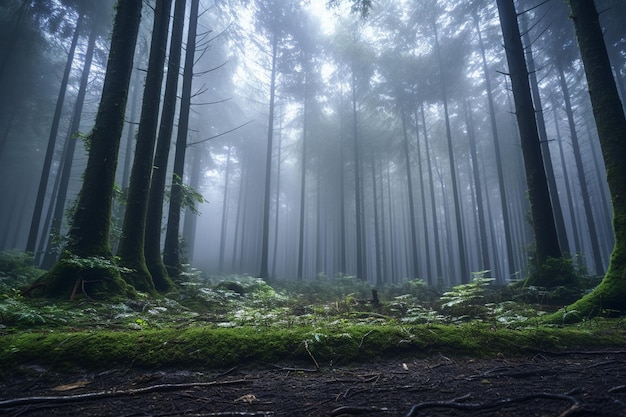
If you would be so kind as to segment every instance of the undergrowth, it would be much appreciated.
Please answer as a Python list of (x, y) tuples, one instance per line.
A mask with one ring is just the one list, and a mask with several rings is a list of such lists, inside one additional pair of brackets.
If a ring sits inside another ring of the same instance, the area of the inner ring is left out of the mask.
[(320, 275), (315, 280), (266, 282), (251, 276), (230, 276), (208, 277), (188, 266), (179, 287), (161, 298), (139, 293), (137, 298), (114, 302), (95, 301), (83, 296), (63, 302), (28, 298), (21, 295), (20, 289), (26, 287), (43, 272), (32, 267), (32, 259), (16, 251), (0, 255), (0, 362), (31, 361), (39, 357), (60, 363), (79, 365), (82, 358), (95, 364), (130, 363), (148, 366), (191, 364), (213, 366), (235, 364), (241, 360), (274, 361), (281, 359), (306, 359), (328, 364), (385, 355), (395, 352), (457, 352), (468, 355), (480, 355), (519, 351), (540, 345), (550, 349), (572, 345), (616, 345), (624, 342), (626, 327), (624, 320), (611, 321), (595, 317), (561, 332), (558, 325), (547, 326), (540, 321), (541, 314), (559, 309), (560, 291), (531, 287), (496, 287), (488, 271), (477, 272), (471, 282), (445, 289), (429, 288), (424, 281), (417, 279), (377, 288), (377, 301), (369, 284), (347, 275), (331, 277)]

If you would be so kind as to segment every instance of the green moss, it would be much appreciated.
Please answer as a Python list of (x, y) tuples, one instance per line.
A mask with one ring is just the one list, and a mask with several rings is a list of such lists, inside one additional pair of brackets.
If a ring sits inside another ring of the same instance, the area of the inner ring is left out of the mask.
[(134, 297), (134, 290), (126, 285), (117, 268), (111, 266), (112, 262), (102, 258), (84, 258), (86, 260), (97, 260), (88, 265), (74, 260), (83, 258), (73, 258), (66, 257), (58, 261), (50, 271), (40, 277), (24, 292), (30, 295), (44, 297), (52, 299), (69, 299), (73, 297), (88, 297), (94, 299), (113, 299), (117, 297)]
[(515, 330), (471, 323), (462, 325), (376, 326), (355, 325), (341, 326), (325, 329), (303, 327), (288, 329), (243, 327), (237, 328), (202, 328), (129, 331), (117, 331), (27, 333), (8, 335), (0, 338), (0, 369), (6, 370), (21, 364), (35, 363), (49, 366), (100, 369), (115, 367), (139, 367), (148, 368), (172, 366), (219, 368), (245, 364), (297, 361), (314, 365), (313, 358), (322, 367), (397, 355), (426, 355), (442, 353), (453, 355), (487, 357), (499, 354), (516, 355), (538, 350), (552, 350), (591, 347), (623, 346), (626, 341), (626, 332), (623, 319), (597, 323), (589, 328), (574, 327), (558, 328), (541, 327)]

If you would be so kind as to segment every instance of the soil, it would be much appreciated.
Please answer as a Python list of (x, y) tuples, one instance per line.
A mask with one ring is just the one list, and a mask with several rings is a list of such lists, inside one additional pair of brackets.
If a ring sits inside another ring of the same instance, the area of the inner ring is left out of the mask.
[(329, 366), (315, 369), (314, 364), (242, 366), (226, 370), (176, 369), (141, 370), (135, 369), (112, 369), (102, 372), (60, 372), (31, 365), (3, 374), (0, 383), (0, 415), (13, 416), (265, 416), (509, 416), (626, 416), (626, 350), (604, 350), (554, 353), (542, 352), (524, 357), (485, 359), (476, 359), (438, 355), (424, 358), (390, 358), (374, 362)]

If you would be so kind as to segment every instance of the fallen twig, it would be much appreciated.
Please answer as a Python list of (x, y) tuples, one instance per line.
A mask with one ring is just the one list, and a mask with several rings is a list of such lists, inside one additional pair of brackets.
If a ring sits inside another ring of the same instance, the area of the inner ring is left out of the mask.
[(26, 397), (0, 401), (0, 409), (24, 405), (28, 405), (46, 403), (59, 403), (74, 402), (115, 397), (139, 395), (152, 392), (167, 391), (189, 388), (243, 384), (251, 383), (251, 381), (246, 379), (240, 379), (228, 381), (219, 381), (188, 383), (170, 384), (160, 384), (141, 388), (125, 390), (111, 390), (96, 392), (62, 396), (44, 396)]
[(355, 415), (371, 413), (375, 412), (388, 411), (388, 409), (383, 407), (384, 408), (373, 406), (366, 407), (358, 406), (343, 406), (332, 410), (329, 414), (331, 417), (348, 414)]

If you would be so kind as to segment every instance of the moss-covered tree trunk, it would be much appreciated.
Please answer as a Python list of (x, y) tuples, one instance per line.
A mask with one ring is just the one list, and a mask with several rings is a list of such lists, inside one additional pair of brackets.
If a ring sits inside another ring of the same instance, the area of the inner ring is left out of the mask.
[(159, 291), (167, 291), (174, 285), (169, 277), (164, 265), (161, 254), (161, 234), (166, 176), (170, 150), (170, 146), (176, 112), (176, 100), (181, 60), (185, 11), (186, 0), (176, 0), (175, 4), (168, 62), (167, 78), (165, 88), (161, 117), (154, 161), (154, 168), (151, 180), (146, 221), (145, 242), (145, 254), (147, 267), (151, 274), (155, 287)]
[[(119, 0), (117, 5), (106, 72), (101, 99), (94, 126), (90, 136), (88, 162), (84, 173), (83, 182), (69, 232), (69, 240), (62, 257), (48, 273), (34, 284), (43, 296), (58, 297), (69, 297), (77, 288), (76, 284), (81, 280), (80, 290), (91, 295), (97, 294), (105, 297), (126, 294), (127, 288), (117, 269), (105, 267), (111, 263), (112, 254), (109, 239), (113, 193), (118, 151), (123, 127), (128, 88), (133, 67), (133, 60), (138, 30), (141, 18), (142, 1), (133, 0)], [(86, 262), (72, 262), (77, 258), (86, 259)], [(88, 262), (99, 259), (103, 262)]]
[(612, 72), (595, 3), (589, 0), (568, 0), (586, 74), (592, 106), (604, 159), (614, 215), (613, 224), (615, 236), (615, 245), (611, 256), (608, 270), (601, 283), (590, 293), (566, 309), (577, 312), (566, 317), (580, 319), (600, 313), (604, 309), (626, 311), (626, 128), (626, 121), (623, 108)]
[(122, 266), (134, 270), (126, 275), (127, 281), (137, 289), (146, 292), (154, 292), (155, 288), (151, 275), (147, 267), (144, 251), (144, 238), (146, 226), (146, 218), (152, 169), (153, 155), (155, 146), (161, 94), (161, 86), (163, 78), (171, 4), (172, 0), (157, 0), (154, 11), (154, 18), (150, 52), (142, 103), (142, 107), (126, 207), (118, 254)]

